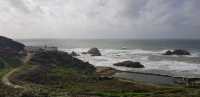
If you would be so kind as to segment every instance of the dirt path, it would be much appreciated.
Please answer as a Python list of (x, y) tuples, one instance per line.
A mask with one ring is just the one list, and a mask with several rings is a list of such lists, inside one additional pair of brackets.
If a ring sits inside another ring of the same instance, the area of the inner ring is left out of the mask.
[[(9, 79), (10, 76), (14, 73), (21, 70), (21, 68), (19, 67), (17, 68), (16, 68), (12, 70), (2, 77), (1, 82), (2, 80), (2, 83), (8, 86), (15, 88), (25, 88), (22, 86), (16, 85), (12, 83)], [(28, 53), (27, 55), (23, 60), (24, 63), (26, 63), (31, 59), (32, 55)]]
[(24, 64), (28, 62), (32, 57), (32, 55), (33, 54), (29, 53), (27, 55), (23, 60)]
[(15, 74), (15, 72), (20, 70), (20, 68), (17, 68), (13, 69), (13, 70), (9, 72), (5, 75), (2, 77), (2, 83), (8, 86), (15, 88), (24, 88), (22, 86), (16, 85), (11, 82), (10, 82), (9, 78), (14, 72)]

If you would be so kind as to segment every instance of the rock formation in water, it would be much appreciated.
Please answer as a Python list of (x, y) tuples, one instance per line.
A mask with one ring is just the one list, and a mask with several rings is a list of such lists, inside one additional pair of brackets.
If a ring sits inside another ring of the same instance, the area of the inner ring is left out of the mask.
[(97, 48), (91, 48), (90, 51), (89, 49), (87, 53), (91, 55), (92, 56), (101, 56), (100, 50)]
[(143, 65), (139, 62), (126, 61), (122, 61), (124, 62), (121, 62), (113, 64), (115, 66), (121, 66), (135, 68), (144, 68), (144, 65)]
[(171, 51), (170, 50), (166, 51), (163, 55), (191, 55), (189, 51), (178, 49)]

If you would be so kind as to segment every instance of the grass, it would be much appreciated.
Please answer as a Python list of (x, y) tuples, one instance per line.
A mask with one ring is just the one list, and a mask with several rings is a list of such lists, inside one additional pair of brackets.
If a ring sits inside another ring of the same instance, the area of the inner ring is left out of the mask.
[(11, 70), (14, 68), (3, 68), (5, 69), (1, 68), (0, 71), (0, 79), (7, 73)]
[(21, 65), (22, 64), (21, 60), (17, 57), (11, 57), (1, 56), (0, 59), (0, 68), (4, 68), (13, 67), (17, 67)]
[(151, 93), (137, 93), (132, 92), (128, 93), (96, 93), (97, 96), (110, 97), (144, 97), (149, 95)]
[[(5, 85), (1, 82), (0, 83), (0, 97), (18, 97), (19, 91), (20, 90), (14, 89)], [(4, 75), (13, 69), (14, 68), (1, 68), (0, 71), (0, 81)]]
[[(102, 97), (199, 97), (200, 93), (200, 88), (195, 88), (180, 86), (158, 86), (146, 85), (142, 83), (132, 82), (123, 82), (117, 79), (98, 81), (92, 79), (96, 76), (92, 74), (90, 75), (80, 74), (80, 72), (71, 68), (67, 68), (59, 66), (52, 68), (51, 68), (44, 72), (39, 71), (36, 69), (39, 69), (44, 70), (39, 67), (37, 67), (37, 65), (28, 64), (21, 67), (21, 71), (17, 72), (14, 76), (26, 74), (24, 77), (30, 77), (24, 80), (23, 81), (22, 79), (23, 83), (26, 87), (31, 88), (31, 89), (24, 91), (20, 91), (24, 95), (29, 95), (26, 97), (32, 97), (34, 94), (34, 97), (56, 97), (58, 96), (63, 97), (61, 96), (66, 94), (75, 95), (96, 95)], [(36, 79), (40, 80), (44, 80), (45, 84), (35, 83), (33, 79), (28, 81), (26, 80), (29, 79), (33, 78), (33, 76), (30, 76), (29, 73), (36, 73), (34, 72), (29, 72), (30, 70), (38, 72), (37, 75), (39, 78)], [(14, 90), (6, 87), (4, 91), (5, 86), (1, 86), (0, 88), (0, 92), (4, 92), (6, 92), (2, 94), (8, 95), (12, 95), (7, 93), (7, 91), (15, 91), (12, 93), (16, 93), (20, 92), (17, 90)], [(5, 69), (1, 69), (0, 72), (0, 76), (1, 76), (8, 72), (9, 70)], [(45, 78), (43, 79), (39, 79), (41, 78)], [(16, 97), (18, 96), (14, 96), (12, 97)], [(0, 94), (1, 97), (1, 93)]]

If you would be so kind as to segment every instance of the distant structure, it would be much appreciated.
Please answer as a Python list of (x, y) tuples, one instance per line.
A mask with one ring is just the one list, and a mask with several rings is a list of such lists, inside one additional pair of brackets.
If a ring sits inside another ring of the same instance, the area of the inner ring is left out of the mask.
[(35, 53), (36, 52), (51, 51), (58, 51), (58, 48), (56, 47), (52, 47), (54, 46), (49, 47), (45, 45), (46, 46), (26, 46), (25, 49), (27, 52)]
[(200, 78), (196, 78), (190, 77), (192, 78), (178, 77), (173, 77), (176, 78), (175, 82), (179, 84), (183, 84), (187, 86), (200, 86)]

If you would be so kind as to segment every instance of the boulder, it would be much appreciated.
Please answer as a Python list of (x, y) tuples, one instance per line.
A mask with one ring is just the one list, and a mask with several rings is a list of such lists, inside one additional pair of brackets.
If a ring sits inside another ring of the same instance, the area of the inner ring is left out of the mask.
[(143, 65), (139, 62), (126, 61), (122, 61), (124, 62), (121, 62), (113, 64), (115, 66), (121, 66), (135, 68), (144, 68), (144, 65)]
[(179, 50), (174, 50), (174, 52), (173, 53), (177, 55), (191, 55), (189, 51), (178, 49)]
[(69, 54), (72, 56), (81, 56), (79, 54), (73, 51)]
[(170, 50), (166, 51), (163, 55), (191, 55), (189, 51), (178, 49), (171, 51)]
[(91, 55), (92, 56), (101, 56), (100, 50), (97, 48), (91, 48), (90, 51), (89, 49), (87, 53)]

